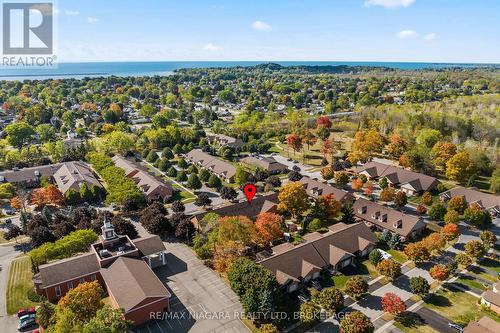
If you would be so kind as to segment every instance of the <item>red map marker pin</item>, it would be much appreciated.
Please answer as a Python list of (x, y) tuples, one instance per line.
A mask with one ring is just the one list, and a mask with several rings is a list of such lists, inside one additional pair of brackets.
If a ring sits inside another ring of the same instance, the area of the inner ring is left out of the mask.
[(248, 202), (251, 202), (256, 193), (256, 189), (255, 185), (251, 184), (248, 184), (244, 186), (243, 191), (247, 198)]

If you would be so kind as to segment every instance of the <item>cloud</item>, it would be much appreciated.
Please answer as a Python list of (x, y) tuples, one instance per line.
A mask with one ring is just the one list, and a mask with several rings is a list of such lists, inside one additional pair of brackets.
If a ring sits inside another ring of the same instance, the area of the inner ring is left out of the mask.
[(433, 40), (438, 36), (434, 33), (431, 33), (427, 34), (423, 37), (425, 41), (426, 40)]
[(203, 50), (212, 52), (214, 51), (218, 51), (220, 48), (212, 43), (206, 43), (208, 44), (204, 45)]
[(412, 30), (403, 30), (399, 32), (398, 31), (397, 36), (401, 39), (410, 39), (414, 38), (418, 36), (418, 33)]
[(251, 26), (253, 29), (261, 31), (271, 31), (272, 29), (271, 25), (270, 25), (267, 23), (260, 21), (256, 21), (252, 23)]
[(71, 16), (75, 16), (79, 15), (79, 11), (66, 10), (64, 11), (65, 15)]
[(94, 24), (98, 22), (99, 20), (98, 18), (94, 17), (88, 17), (87, 19), (89, 23)]
[(386, 8), (390, 8), (407, 7), (414, 3), (416, 1), (414, 0), (367, 0), (363, 3), (365, 7), (376, 6), (381, 6)]

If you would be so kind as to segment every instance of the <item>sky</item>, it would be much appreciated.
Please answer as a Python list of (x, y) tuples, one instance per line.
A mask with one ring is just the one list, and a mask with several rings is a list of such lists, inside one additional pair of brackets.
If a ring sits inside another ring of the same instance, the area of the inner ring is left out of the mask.
[(496, 0), (235, 0), (105, 0), (58, 0), (56, 4), (57, 55), (61, 62), (94, 61), (182, 61), (219, 60), (292, 61), (370, 61), (500, 63), (499, 21), (500, 1)]

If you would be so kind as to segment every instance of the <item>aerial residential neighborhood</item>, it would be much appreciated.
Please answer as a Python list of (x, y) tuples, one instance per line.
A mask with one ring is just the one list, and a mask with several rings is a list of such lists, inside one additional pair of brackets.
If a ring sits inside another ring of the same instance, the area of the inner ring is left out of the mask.
[(493, 2), (405, 0), (297, 1), (129, 1), (31, 2), (2, 0), (2, 60), (0, 72), (0, 332), (61, 333), (308, 333), (500, 333), (500, 50), (497, 44), (499, 4)]

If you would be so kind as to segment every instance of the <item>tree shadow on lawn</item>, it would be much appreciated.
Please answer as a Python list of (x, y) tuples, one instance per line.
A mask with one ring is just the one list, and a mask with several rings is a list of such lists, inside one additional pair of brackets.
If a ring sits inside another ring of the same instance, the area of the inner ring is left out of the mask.
[(435, 294), (431, 294), (425, 299), (425, 303), (436, 306), (437, 307), (448, 307), (452, 305), (448, 298), (445, 297), (441, 295)]
[(422, 326), (427, 325), (425, 321), (419, 314), (411, 312), (404, 312), (404, 313), (395, 317), (395, 321), (408, 328), (419, 328), (417, 327)]

